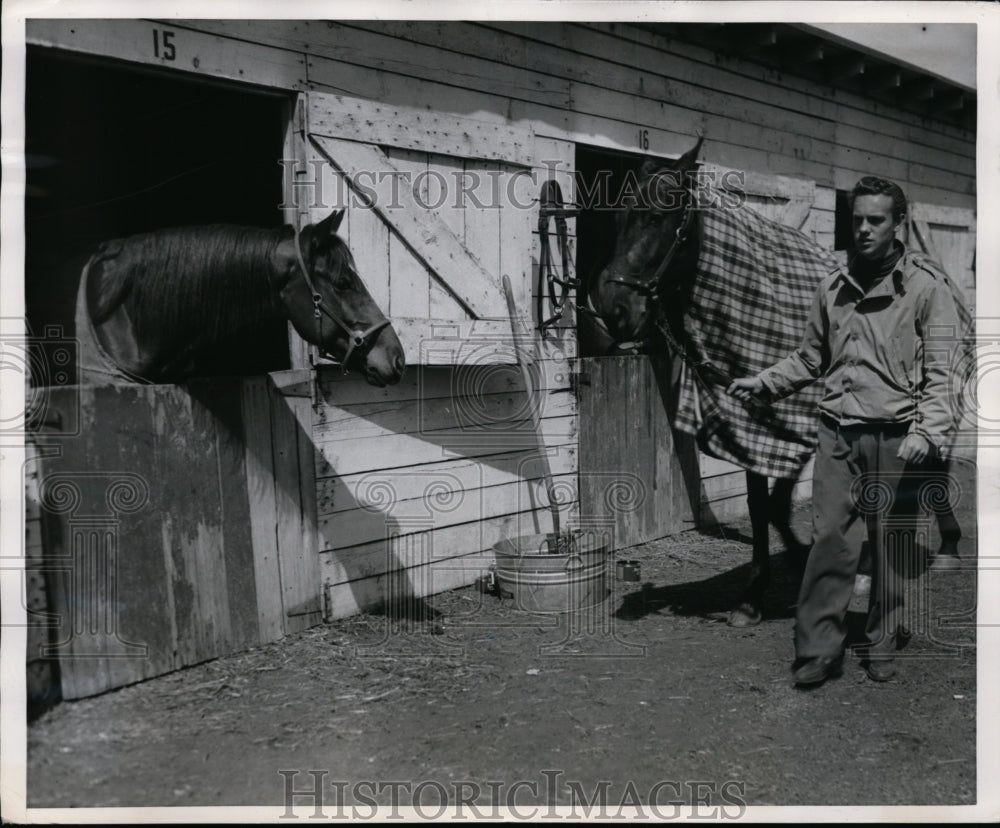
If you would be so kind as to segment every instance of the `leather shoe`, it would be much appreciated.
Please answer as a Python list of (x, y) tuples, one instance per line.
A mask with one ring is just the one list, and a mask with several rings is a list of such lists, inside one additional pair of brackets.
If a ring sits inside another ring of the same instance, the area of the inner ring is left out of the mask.
[(867, 660), (862, 664), (869, 679), (878, 682), (884, 682), (889, 680), (895, 675), (896, 669), (892, 659), (881, 659)]
[(796, 685), (803, 686), (813, 686), (821, 684), (828, 679), (840, 676), (842, 672), (842, 655), (833, 657), (817, 657), (808, 659), (794, 671), (793, 678)]

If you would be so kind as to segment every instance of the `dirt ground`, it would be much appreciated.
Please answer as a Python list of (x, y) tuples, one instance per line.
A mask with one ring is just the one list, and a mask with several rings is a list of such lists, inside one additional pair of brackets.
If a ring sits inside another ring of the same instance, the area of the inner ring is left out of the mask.
[[(925, 573), (911, 582), (914, 638), (900, 654), (898, 676), (883, 685), (867, 680), (856, 658), (847, 657), (843, 676), (812, 691), (797, 690), (791, 685), (792, 633), (796, 584), (779, 551), (773, 555), (774, 581), (762, 625), (748, 629), (729, 628), (724, 618), (749, 573), (748, 521), (707, 533), (691, 532), (617, 553), (642, 563), (640, 583), (616, 582), (612, 565), (605, 607), (578, 617), (533, 615), (471, 587), (435, 596), (417, 621), (370, 614), (331, 623), (281, 641), (89, 699), (59, 705), (29, 727), (28, 799), (30, 807), (284, 805), (287, 771), (297, 770), (295, 789), (312, 787), (311, 770), (325, 774), (325, 815), (335, 815), (337, 800), (409, 804), (414, 794), (431, 816), (440, 798), (477, 803), (480, 815), (490, 816), (489, 802), (517, 806), (522, 814), (543, 814), (546, 803), (576, 804), (604, 787), (611, 817), (624, 800), (659, 803), (659, 816), (671, 816), (671, 802), (729, 808), (714, 815), (738, 816), (741, 805), (956, 805), (976, 802), (975, 499), (964, 497), (959, 509), (966, 569)], [(855, 597), (849, 617), (854, 636), (861, 633), (865, 600)], [(808, 537), (806, 508), (795, 514), (800, 536)], [(312, 800), (299, 798), (295, 814), (313, 815)]]

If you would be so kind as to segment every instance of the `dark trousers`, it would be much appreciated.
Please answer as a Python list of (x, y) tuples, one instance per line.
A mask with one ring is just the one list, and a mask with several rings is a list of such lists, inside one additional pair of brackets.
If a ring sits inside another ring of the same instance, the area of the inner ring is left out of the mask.
[(908, 466), (896, 455), (908, 427), (869, 428), (836, 426), (823, 418), (818, 429), (818, 445), (813, 478), (813, 543), (800, 588), (795, 629), (796, 655), (801, 658), (837, 656), (842, 650), (846, 633), (845, 621), (861, 554), (860, 545), (847, 543), (847, 535), (857, 520), (865, 520), (872, 557), (872, 580), (865, 637), (871, 656), (889, 655), (894, 648), (897, 627), (903, 620), (903, 577), (906, 561), (914, 559), (915, 523), (921, 467)]
[[(943, 548), (949, 553), (953, 554), (957, 553), (956, 546), (963, 534), (953, 511), (953, 505), (946, 495), (941, 501), (936, 499), (931, 508), (936, 516), (941, 537)], [(951, 477), (951, 461), (934, 458), (927, 461), (924, 466), (932, 479), (936, 478), (943, 483), (943, 487), (946, 491)]]

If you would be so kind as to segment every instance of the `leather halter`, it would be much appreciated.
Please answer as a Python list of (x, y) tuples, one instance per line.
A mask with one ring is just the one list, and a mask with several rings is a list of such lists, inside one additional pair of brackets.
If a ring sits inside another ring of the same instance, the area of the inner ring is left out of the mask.
[[(686, 241), (694, 221), (693, 196), (688, 189), (684, 189), (685, 197), (684, 211), (671, 245), (651, 279), (645, 281), (623, 278), (608, 279), (607, 282), (620, 284), (646, 296), (657, 308), (657, 326), (662, 329), (660, 322), (662, 315), (658, 312), (660, 299), (659, 289), (662, 278)], [(638, 340), (620, 343), (615, 341), (615, 347), (627, 353), (638, 353), (643, 345), (645, 340)], [(579, 308), (595, 319), (608, 336), (613, 339), (605, 322), (592, 307)], [(671, 335), (666, 335), (672, 347), (677, 340)], [(588, 306), (590, 301), (588, 295)]]
[[(653, 323), (660, 332), (670, 349), (690, 368), (695, 379), (706, 387), (713, 385), (728, 386), (733, 379), (707, 359), (698, 360), (691, 356), (684, 344), (678, 340), (672, 329), (668, 320), (661, 311), (659, 289), (662, 278), (687, 239), (691, 229), (695, 213), (693, 205), (695, 197), (686, 189), (687, 198), (682, 218), (670, 247), (650, 281), (642, 281), (623, 279), (611, 279), (607, 281), (621, 284), (646, 295), (656, 305), (656, 313)], [(631, 343), (633, 350), (638, 350), (641, 342)]]
[[(390, 320), (386, 318), (363, 330), (357, 328), (353, 328), (337, 314), (329, 308), (316, 288), (310, 276), (302, 254), (300, 242), (300, 234), (297, 229), (294, 236), (296, 257), (306, 283), (311, 293), (314, 310), (314, 315), (320, 322), (320, 336), (322, 340), (322, 315), (325, 315), (342, 328), (347, 335), (348, 343), (347, 351), (341, 362), (345, 375), (348, 371), (348, 365), (354, 350), (364, 346), (368, 338), (390, 324)], [(323, 346), (319, 345), (321, 357), (326, 352)]]
[(644, 295), (657, 305), (659, 301), (659, 287), (662, 278), (687, 239), (693, 223), (695, 212), (693, 208), (693, 197), (689, 190), (685, 189), (685, 201), (683, 214), (670, 247), (650, 280), (646, 281), (641, 281), (633, 279), (619, 278), (608, 279), (607, 282), (621, 284)]

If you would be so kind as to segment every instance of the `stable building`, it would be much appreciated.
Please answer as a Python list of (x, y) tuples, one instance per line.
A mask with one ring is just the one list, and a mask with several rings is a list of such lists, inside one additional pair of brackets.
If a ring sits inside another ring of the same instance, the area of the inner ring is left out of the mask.
[[(552, 530), (545, 467), (565, 526), (599, 527), (621, 547), (730, 519), (745, 511), (744, 473), (670, 434), (662, 380), (646, 357), (582, 353), (571, 300), (559, 315), (539, 277), (543, 245), (554, 245), (556, 218), (541, 214), (543, 187), (554, 181), (564, 202), (584, 207), (567, 221), (568, 257), (554, 256), (558, 276), (585, 279), (611, 257), (614, 214), (583, 198), (619, 181), (647, 155), (676, 157), (704, 135), (703, 165), (760, 212), (841, 251), (850, 241), (846, 194), (860, 176), (874, 174), (897, 180), (912, 201), (906, 240), (935, 256), (975, 303), (976, 89), (816, 28), (787, 24), (664, 24), (560, 22), (27, 20), (26, 153), (28, 166), (25, 284), (28, 320), (42, 355), (33, 377), (35, 459), (26, 470), (29, 558), (38, 588), (33, 608), (72, 619), (56, 630), (32, 621), (47, 657), (58, 659), (63, 696), (86, 695), (277, 638), (336, 617), (392, 605), (408, 619), (421, 598), (480, 579), (499, 540)], [(217, 374), (176, 386), (82, 387), (51, 355), (72, 352), (79, 258), (98, 241), (171, 226), (214, 223), (304, 226), (346, 207), (342, 232), (370, 291), (401, 337), (409, 366), (402, 383), (379, 389), (325, 361), (285, 323), (262, 331), (253, 349), (221, 354)], [(501, 278), (511, 283), (521, 332), (513, 338)], [(531, 388), (521, 378), (515, 347), (530, 357)]]

